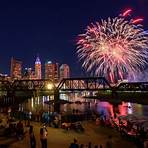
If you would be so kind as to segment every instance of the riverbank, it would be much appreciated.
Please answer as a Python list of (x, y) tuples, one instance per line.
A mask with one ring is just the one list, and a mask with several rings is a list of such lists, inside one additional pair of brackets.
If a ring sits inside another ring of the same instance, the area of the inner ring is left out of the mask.
[[(102, 144), (104, 146), (107, 140), (109, 135), (112, 135), (113, 144), (114, 148), (124, 148), (126, 147), (135, 148), (137, 147), (133, 144), (135, 143), (130, 142), (125, 139), (123, 139), (117, 131), (111, 128), (104, 127), (95, 125), (95, 122), (91, 121), (86, 121), (82, 123), (82, 124), (85, 129), (85, 131), (84, 133), (78, 132), (76, 132), (72, 130), (66, 131), (63, 129), (59, 128), (47, 127), (48, 133), (48, 147), (55, 148), (61, 147), (62, 148), (68, 148), (71, 142), (73, 142), (74, 137), (75, 138), (78, 140), (78, 144), (82, 144), (87, 145), (89, 141), (90, 142), (94, 145), (98, 144), (98, 145)], [(12, 141), (12, 143), (9, 142), (9, 147), (12, 148), (23, 148), (30, 147), (29, 138), (28, 132), (27, 133), (22, 141)], [(34, 127), (34, 131), (37, 143), (37, 148), (40, 148), (41, 146), (39, 137), (39, 133), (41, 125), (40, 123), (35, 122), (31, 122), (31, 123)], [(26, 130), (28, 131), (28, 128), (26, 126), (25, 129)]]
[(148, 92), (138, 92), (132, 91), (134, 92), (129, 92), (117, 91), (113, 93), (110, 91), (106, 92), (103, 91), (96, 93), (96, 96), (87, 96), (83, 98), (90, 99), (96, 99), (102, 101), (106, 101), (112, 103), (120, 103), (124, 101), (124, 102), (128, 102), (141, 104), (146, 105), (148, 104)]

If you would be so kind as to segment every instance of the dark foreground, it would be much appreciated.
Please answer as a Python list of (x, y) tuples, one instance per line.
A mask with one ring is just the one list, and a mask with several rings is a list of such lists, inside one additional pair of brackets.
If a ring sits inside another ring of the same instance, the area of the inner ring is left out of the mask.
[[(78, 132), (71, 130), (67, 130), (59, 128), (47, 127), (48, 133), (48, 147), (53, 148), (68, 148), (71, 142), (73, 142), (74, 137), (75, 138), (78, 140), (78, 144), (82, 144), (86, 145), (90, 142), (92, 143), (92, 147), (94, 147), (94, 145), (103, 145), (103, 148), (104, 148), (110, 134), (111, 136), (112, 134), (113, 148), (126, 148), (124, 147), (136, 148), (136, 147), (133, 142), (130, 142), (129, 140), (122, 138), (119, 132), (114, 129), (106, 127), (98, 126), (96, 126), (94, 121), (85, 121), (81, 123), (85, 129), (85, 131), (83, 132)], [(29, 135), (27, 126), (25, 129), (27, 131), (23, 140), (9, 139), (1, 138), (0, 140), (0, 144), (4, 144), (9, 145), (10, 148), (23, 148), (30, 147)], [(35, 122), (31, 122), (31, 126), (32, 124), (34, 127), (34, 131), (37, 144), (37, 148), (39, 148), (41, 147), (40, 138), (40, 127), (42, 127), (43, 126), (39, 123)]]

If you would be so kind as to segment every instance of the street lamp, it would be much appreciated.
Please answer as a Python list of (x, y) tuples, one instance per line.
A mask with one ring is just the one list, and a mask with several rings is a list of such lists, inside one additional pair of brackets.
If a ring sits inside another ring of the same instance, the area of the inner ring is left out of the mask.
[(52, 90), (54, 87), (55, 86), (51, 83), (48, 83), (46, 87), (47, 87), (48, 90)]
[[(50, 99), (52, 98), (50, 98), (52, 94), (53, 95), (51, 92), (52, 91), (54, 91), (54, 84), (49, 82), (50, 83), (47, 83), (46, 87), (49, 92), (50, 92), (49, 97), (49, 101), (48, 99), (49, 105), (51, 101)], [(50, 107), (50, 104), (49, 106), (49, 112), (51, 110)]]

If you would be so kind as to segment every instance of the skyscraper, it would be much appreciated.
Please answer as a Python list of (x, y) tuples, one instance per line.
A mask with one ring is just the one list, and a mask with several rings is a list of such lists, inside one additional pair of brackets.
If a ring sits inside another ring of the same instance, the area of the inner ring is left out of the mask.
[(36, 78), (33, 70), (31, 69), (33, 68), (25, 68), (23, 75), (23, 79), (35, 79)]
[(55, 82), (58, 82), (59, 78), (59, 64), (57, 63), (53, 63), (50, 61), (49, 61), (45, 63), (45, 79), (50, 79)]
[(56, 63), (54, 65), (54, 81), (57, 82), (59, 81), (59, 65), (60, 64)]
[(42, 76), (41, 73), (42, 75), (41, 70), (41, 62), (39, 56), (37, 56), (35, 63), (35, 75), (36, 79), (41, 79)]
[(47, 61), (45, 64), (45, 79), (53, 79), (53, 65), (51, 61)]
[(11, 70), (10, 74), (12, 79), (21, 79), (22, 75), (22, 61), (16, 59), (12, 57), (11, 60)]
[(69, 78), (70, 76), (70, 69), (68, 65), (66, 64), (62, 64), (60, 67), (60, 80), (62, 80), (64, 78)]

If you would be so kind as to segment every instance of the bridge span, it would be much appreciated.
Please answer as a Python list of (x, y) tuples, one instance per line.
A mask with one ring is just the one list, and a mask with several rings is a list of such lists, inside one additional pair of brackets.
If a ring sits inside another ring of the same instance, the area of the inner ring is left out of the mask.
[(109, 90), (110, 90), (111, 93), (121, 92), (138, 92), (136, 91), (144, 92), (148, 92), (148, 82), (123, 82), (116, 86), (111, 86), (109, 82), (103, 77), (84, 77), (80, 78), (68, 78), (61, 80), (61, 81), (57, 86), (52, 80), (48, 79), (44, 79), (26, 80), (16, 80), (12, 82), (8, 81), (0, 80), (0, 102), (5, 98), (11, 98), (14, 103), (16, 98), (26, 97), (26, 99), (33, 97), (36, 97), (40, 95), (42, 96), (53, 95), (55, 104), (57, 103), (60, 98), (59, 99), (59, 94), (64, 92), (91, 91), (100, 92), (104, 91), (105, 92)]

